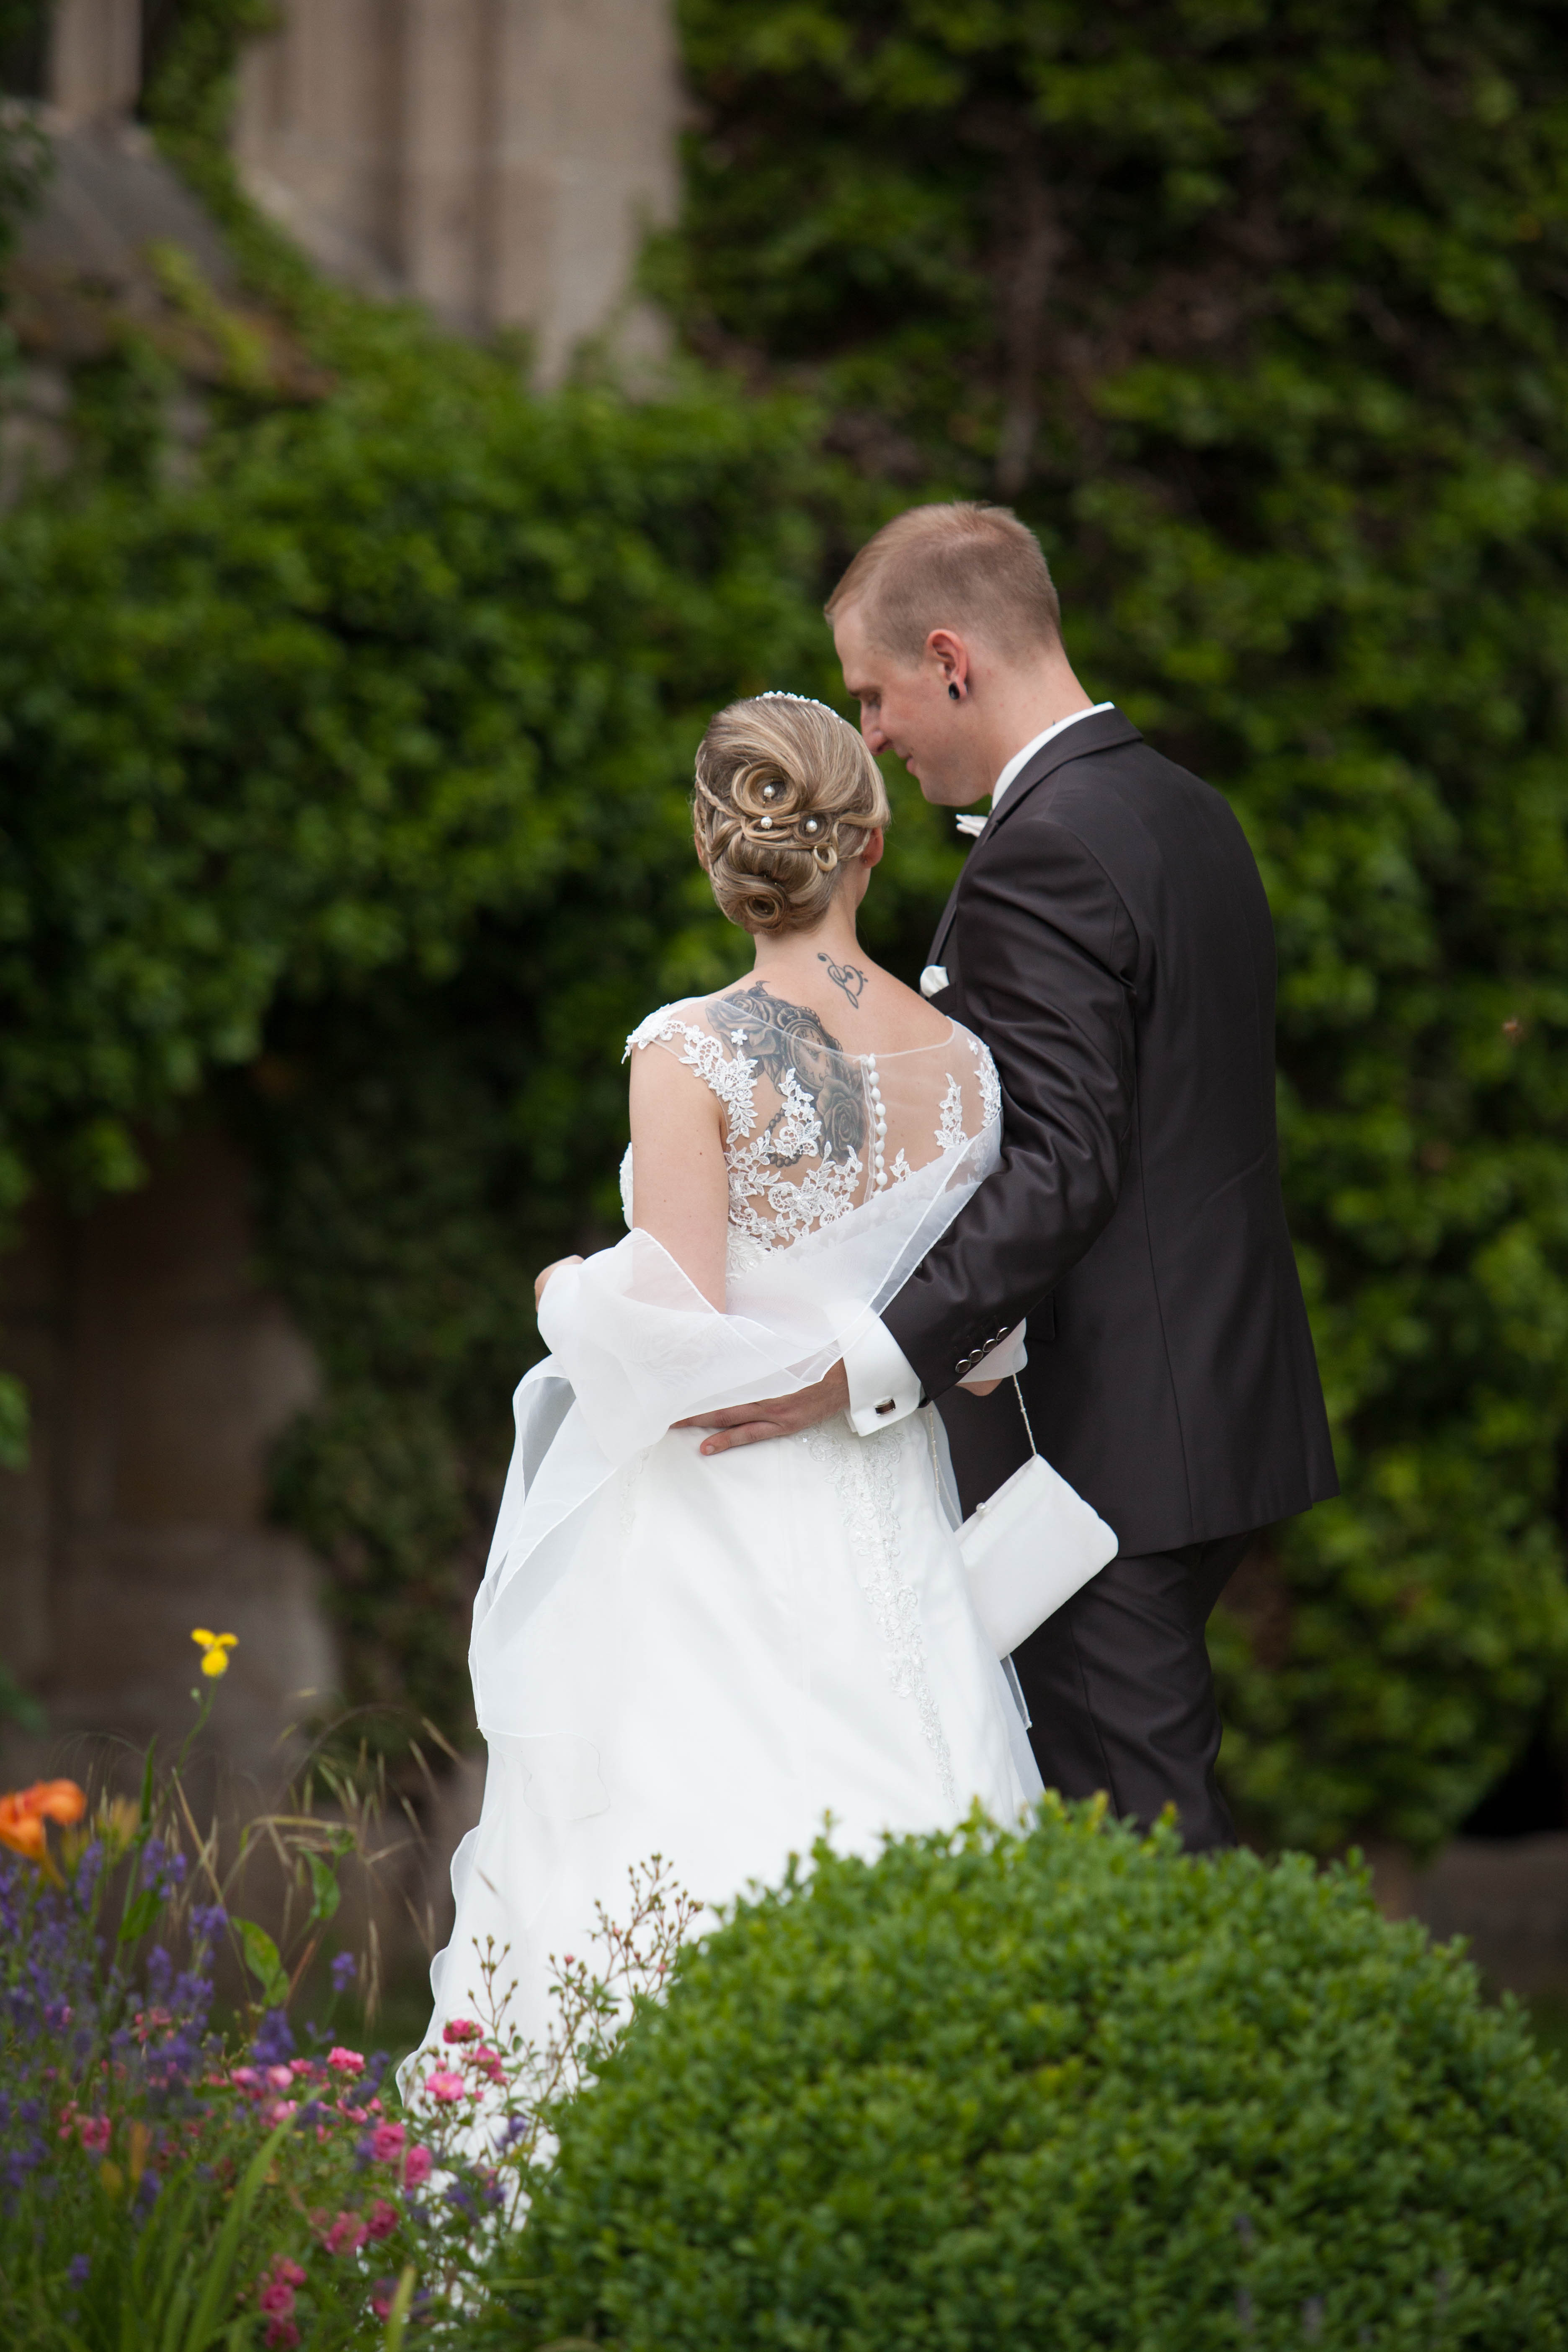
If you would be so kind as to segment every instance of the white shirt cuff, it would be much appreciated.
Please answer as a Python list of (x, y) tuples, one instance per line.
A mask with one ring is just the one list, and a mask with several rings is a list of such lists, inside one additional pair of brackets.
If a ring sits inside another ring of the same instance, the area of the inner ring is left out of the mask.
[(958, 1383), (963, 1386), (1014, 1377), (1026, 1366), (1028, 1360), (1026, 1342), (1026, 1322), (1025, 1318)]
[(918, 1408), (921, 1395), (920, 1379), (880, 1318), (874, 1317), (858, 1338), (843, 1351), (850, 1399), (848, 1419), (855, 1433), (864, 1435), (891, 1425)]

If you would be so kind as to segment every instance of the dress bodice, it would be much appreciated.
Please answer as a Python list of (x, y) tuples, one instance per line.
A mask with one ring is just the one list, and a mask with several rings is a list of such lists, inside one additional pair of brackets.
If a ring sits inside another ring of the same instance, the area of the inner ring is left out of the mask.
[[(754, 982), (712, 997), (659, 1008), (627, 1040), (626, 1054), (658, 1046), (698, 1074), (721, 1102), (729, 1189), (730, 1261), (731, 1271), (829, 1225), (959, 1147), (980, 1140), (1000, 1123), (1000, 1087), (990, 1054), (978, 1038), (956, 1022), (937, 1043), (890, 1054), (847, 1054), (814, 1012), (773, 997)], [(620, 1169), (623, 1210), (632, 1225), (632, 1155), (629, 1148)]]

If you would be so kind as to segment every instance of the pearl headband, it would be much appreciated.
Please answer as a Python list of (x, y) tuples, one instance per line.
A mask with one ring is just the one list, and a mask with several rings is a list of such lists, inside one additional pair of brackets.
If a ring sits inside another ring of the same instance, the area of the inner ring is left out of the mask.
[(753, 698), (760, 700), (772, 699), (785, 699), (823, 709), (844, 723), (841, 715), (816, 698), (801, 695), (785, 689), (769, 689)]

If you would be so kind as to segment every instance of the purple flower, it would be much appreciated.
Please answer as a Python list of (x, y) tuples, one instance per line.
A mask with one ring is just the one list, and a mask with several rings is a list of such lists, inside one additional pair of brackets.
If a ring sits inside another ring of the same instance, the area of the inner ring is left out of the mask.
[(342, 1952), (332, 1960), (331, 1971), (335, 1993), (342, 1994), (354, 1979), (357, 1972), (354, 1956), (350, 1952)]
[(86, 2283), (90, 2273), (91, 2264), (90, 2256), (86, 2253), (79, 2253), (72, 2257), (68, 2268), (68, 2275), (72, 2284), (80, 2285)]
[(190, 1916), (193, 1939), (200, 1944), (216, 1939), (227, 1924), (227, 1914), (223, 1905), (216, 1904), (210, 1906), (193, 1906)]
[(286, 2013), (281, 2008), (266, 2011), (254, 2041), (252, 2053), (257, 2064), (264, 2066), (281, 2063), (294, 2054), (295, 2043)]
[(143, 1851), (141, 1876), (142, 1888), (157, 1888), (161, 1894), (182, 1885), (185, 1877), (187, 1865), (184, 1855), (167, 1846), (164, 1841), (155, 1837), (149, 1840)]

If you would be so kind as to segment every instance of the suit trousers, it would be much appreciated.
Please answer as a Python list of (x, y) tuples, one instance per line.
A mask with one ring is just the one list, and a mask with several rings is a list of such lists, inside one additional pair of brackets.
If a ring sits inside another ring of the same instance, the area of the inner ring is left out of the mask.
[(1255, 1538), (1250, 1532), (1189, 1545), (1172, 1551), (1115, 1559), (1019, 1647), (1013, 1659), (1032, 1719), (1031, 1743), (1046, 1785), (1074, 1800), (1105, 1790), (1117, 1815), (1147, 1825), (1173, 1802), (1184, 1846), (1196, 1853), (1235, 1844), (1235, 1827), (1214, 1779), (1222, 1730), (1205, 1636), (1205, 1622), (1224, 1587)]

